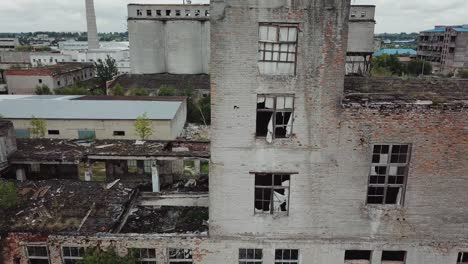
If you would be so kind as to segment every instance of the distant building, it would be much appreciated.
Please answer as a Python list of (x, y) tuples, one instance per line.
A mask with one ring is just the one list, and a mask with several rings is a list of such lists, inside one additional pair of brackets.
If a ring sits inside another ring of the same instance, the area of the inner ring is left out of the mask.
[(370, 69), (370, 63), (375, 46), (374, 35), (376, 21), (375, 20), (375, 5), (352, 5), (350, 13), (349, 24), (348, 47), (347, 51), (346, 74), (357, 74), (361, 75), (367, 73)]
[(468, 25), (464, 25), (462, 26), (437, 26), (433, 29), (420, 32), (419, 38), (417, 55), (420, 59), (431, 62), (434, 71), (443, 73), (445, 74), (456, 71), (460, 69), (468, 69)]
[(55, 65), (62, 62), (72, 62), (72, 59), (70, 55), (67, 55), (59, 53), (31, 53), (30, 56), (30, 62), (32, 66), (33, 67), (37, 67)]
[(15, 50), (19, 45), (20, 47), (20, 43), (18, 38), (0, 38), (0, 51), (2, 51)]
[(5, 119), (13, 122), (17, 138), (29, 138), (33, 136), (30, 132), (31, 125), (30, 121), (33, 116), (45, 120), (46, 124), (45, 138), (66, 139), (140, 139), (135, 130), (134, 121), (145, 113), (151, 122), (153, 133), (147, 140), (172, 140), (180, 136), (186, 121), (187, 110), (186, 105), (186, 99), (182, 97), (161, 98), (155, 97), (103, 97), (69, 96), (12, 96), (5, 95), (0, 97), (0, 111)]
[(183, 74), (195, 74), (208, 73), (209, 69), (210, 53), (210, 38), (209, 5), (168, 5), (130, 4), (128, 7), (128, 26), (130, 43), (131, 71), (134, 74), (151, 74), (160, 73)]
[(30, 54), (31, 56), (32, 52), (28, 52), (8, 51), (1, 51), (0, 49), (0, 69), (9, 69), (13, 67), (22, 68), (27, 68), (31, 67)]
[(34, 94), (36, 87), (46, 85), (52, 90), (75, 84), (92, 78), (94, 77), (94, 66), (90, 63), (59, 63), (56, 65), (38, 68), (24, 69), (11, 69), (4, 72), (9, 94)]
[(415, 50), (411, 49), (383, 49), (374, 53), (374, 56), (380, 56), (385, 54), (390, 55), (403, 55), (407, 56), (416, 55), (417, 53)]

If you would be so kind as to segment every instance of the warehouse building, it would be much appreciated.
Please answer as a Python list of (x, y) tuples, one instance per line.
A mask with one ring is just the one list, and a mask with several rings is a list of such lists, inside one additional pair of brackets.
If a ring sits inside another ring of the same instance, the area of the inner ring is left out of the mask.
[(13, 122), (17, 137), (22, 138), (39, 137), (31, 132), (32, 127), (31, 123), (32, 117), (44, 120), (46, 128), (44, 137), (55, 139), (140, 139), (135, 130), (135, 120), (145, 114), (150, 121), (153, 134), (146, 139), (170, 140), (177, 138), (182, 132), (186, 119), (186, 98), (122, 97), (113, 98), (103, 97), (61, 96), (0, 96), (0, 112), (5, 119)]

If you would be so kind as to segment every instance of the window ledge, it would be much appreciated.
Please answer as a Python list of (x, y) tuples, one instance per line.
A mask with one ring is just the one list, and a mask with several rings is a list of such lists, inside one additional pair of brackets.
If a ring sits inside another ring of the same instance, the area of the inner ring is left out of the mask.
[(366, 204), (366, 206), (368, 209), (383, 210), (399, 210), (404, 209), (404, 207), (403, 205), (391, 204)]
[(272, 214), (268, 213), (270, 212), (263, 213), (259, 212), (255, 212), (254, 215), (255, 217), (268, 218), (274, 219), (288, 217), (289, 215), (289, 213), (287, 212)]

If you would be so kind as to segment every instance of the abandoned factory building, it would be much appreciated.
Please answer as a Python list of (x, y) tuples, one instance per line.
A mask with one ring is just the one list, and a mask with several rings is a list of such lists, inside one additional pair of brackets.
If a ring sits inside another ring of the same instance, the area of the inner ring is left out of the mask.
[(12, 121), (18, 138), (38, 137), (32, 133), (31, 119), (35, 118), (44, 120), (45, 126), (45, 134), (39, 137), (58, 139), (140, 139), (135, 127), (135, 120), (146, 115), (153, 133), (145, 139), (156, 140), (169, 140), (177, 138), (182, 132), (186, 119), (186, 99), (182, 97), (124, 97), (88, 96), (23, 96), (1, 95), (0, 100), (0, 112), (4, 119)]
[(216, 0), (211, 2), (209, 14), (211, 27), (211, 77), (212, 115), (211, 142), (175, 140), (170, 141), (30, 139), (17, 139), (16, 148), (8, 157), (8, 167), (3, 174), (4, 181), (12, 182), (18, 190), (18, 205), (4, 210), (0, 217), (4, 263), (74, 263), (82, 258), (86, 249), (97, 247), (104, 249), (114, 248), (121, 255), (134, 253), (140, 263), (229, 264), (272, 263), (317, 264), (468, 264), (468, 172), (468, 81), (456, 79), (420, 79), (345, 77), (350, 11), (349, 0), (269, 1)]

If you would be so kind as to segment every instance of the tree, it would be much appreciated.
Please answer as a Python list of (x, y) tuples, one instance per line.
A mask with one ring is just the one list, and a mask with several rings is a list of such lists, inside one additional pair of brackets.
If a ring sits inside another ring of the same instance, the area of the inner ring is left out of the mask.
[(424, 75), (428, 75), (432, 74), (432, 66), (430, 62), (428, 62), (418, 59), (414, 60), (412, 60), (408, 63), (407, 68), (407, 73), (414, 76), (418, 76), (422, 74)]
[(45, 120), (37, 118), (34, 116), (32, 116), (32, 118), (30, 122), (31, 126), (31, 127), (30, 131), (33, 138), (42, 138), (45, 136), (46, 126)]
[(124, 96), (125, 94), (125, 92), (124, 88), (119, 84), (121, 83), (117, 83), (112, 89), (112, 95), (117, 96)]
[(38, 95), (49, 95), (53, 94), (50, 88), (46, 85), (41, 85), (43, 86), (37, 85), (35, 89), (35, 94)]
[(197, 107), (200, 112), (202, 118), (205, 125), (210, 125), (211, 123), (211, 100), (210, 96), (208, 96), (203, 98), (198, 101)]
[(98, 78), (101, 84), (101, 88), (105, 90), (106, 84), (106, 82), (112, 80), (112, 78), (118, 74), (117, 64), (116, 63), (115, 59), (114, 59), (108, 55), (107, 56), (105, 60), (104, 58), (104, 61), (101, 60), (96, 63), (95, 62), (96, 72), (97, 78)]
[(132, 87), (131, 89), (130, 87), (129, 94), (131, 96), (149, 96), (149, 93), (147, 89), (143, 88)]
[(12, 182), (0, 181), (0, 209), (8, 209), (16, 206), (18, 202), (18, 194), (16, 185)]
[(151, 136), (153, 133), (152, 127), (151, 120), (148, 119), (147, 114), (147, 113), (142, 114), (144, 115), (139, 116), (135, 122), (135, 130), (137, 134), (140, 138), (142, 140), (144, 140)]
[(468, 70), (459, 70), (458, 75), (459, 78), (468, 79)]
[(403, 64), (399, 61), (398, 56), (394, 55), (383, 54), (383, 55), (375, 57), (372, 61), (372, 65), (373, 69), (378, 69), (376, 70), (383, 68), (383, 69), (387, 69), (394, 75), (400, 76), (404, 72), (404, 68)]
[(78, 264), (136, 264), (136, 259), (133, 254), (129, 254), (123, 257), (118, 254), (114, 248), (110, 248), (106, 251), (100, 249), (94, 248), (96, 249), (87, 249), (83, 258), (83, 259), (78, 261)]

